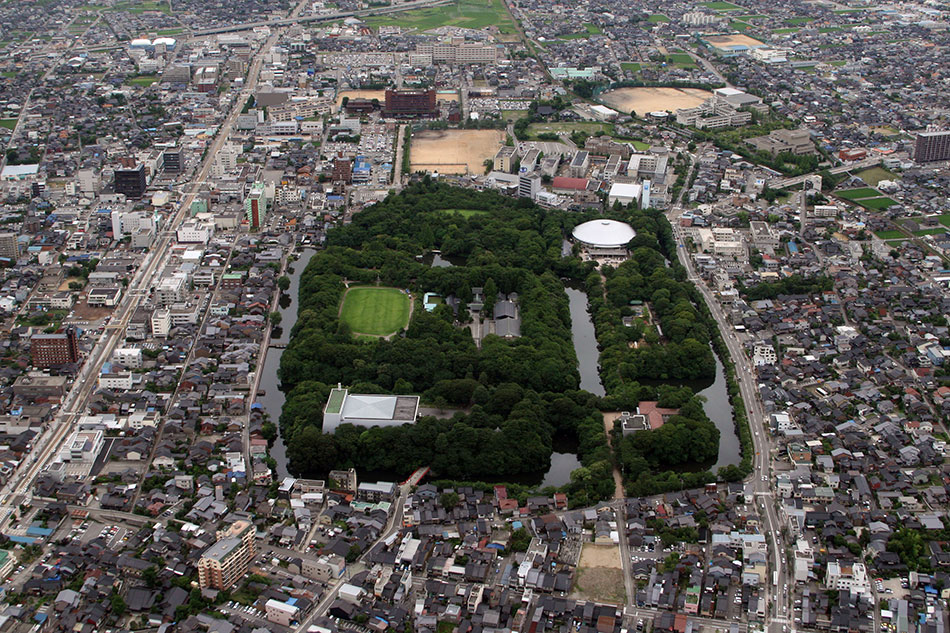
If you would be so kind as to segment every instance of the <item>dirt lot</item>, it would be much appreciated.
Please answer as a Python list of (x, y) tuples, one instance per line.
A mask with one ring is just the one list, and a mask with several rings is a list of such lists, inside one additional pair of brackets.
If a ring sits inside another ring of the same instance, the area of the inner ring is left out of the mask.
[(605, 104), (624, 113), (634, 111), (640, 116), (656, 111), (674, 111), (678, 109), (696, 107), (712, 96), (711, 92), (705, 90), (689, 88), (655, 87), (640, 87), (638, 88), (622, 88), (604, 93), (600, 98)]
[(732, 46), (746, 46), (751, 47), (762, 46), (763, 43), (748, 36), (740, 34), (732, 34), (730, 35), (717, 35), (704, 37), (705, 41), (718, 48), (726, 48)]
[(410, 146), (411, 167), (412, 171), (423, 170), (448, 174), (484, 173), (484, 160), (493, 158), (505, 138), (505, 132), (498, 130), (427, 130), (412, 134)]
[(593, 568), (597, 567), (621, 569), (622, 565), (620, 558), (620, 551), (618, 545), (605, 545), (585, 543), (583, 547), (580, 559), (579, 566)]
[(584, 599), (599, 602), (622, 604), (625, 598), (625, 594), (622, 570), (610, 568), (595, 567), (593, 568), (578, 568), (575, 577), (574, 587), (570, 597), (574, 599)]

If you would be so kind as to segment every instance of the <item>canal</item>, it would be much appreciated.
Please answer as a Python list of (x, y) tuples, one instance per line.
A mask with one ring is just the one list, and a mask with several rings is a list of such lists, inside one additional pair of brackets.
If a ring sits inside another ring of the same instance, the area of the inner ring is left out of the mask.
[[(288, 476), (286, 447), (280, 431), (279, 420), (285, 397), (279, 387), (278, 372), (283, 349), (269, 348), (263, 365), (259, 389), (264, 390), (265, 394), (256, 398), (256, 402), (261, 404), (271, 420), (278, 428), (278, 436), (269, 451), (270, 456), (276, 461), (275, 480)], [(299, 259), (290, 264), (286, 273), (291, 281), (289, 289), (280, 297), (278, 310), (281, 314), (281, 328), (273, 333), (280, 335), (271, 337), (271, 344), (286, 344), (290, 338), (290, 332), (297, 319), (297, 308), (299, 300), (299, 286), (301, 277), (309, 261), (316, 252), (312, 249), (306, 249), (299, 253)]]

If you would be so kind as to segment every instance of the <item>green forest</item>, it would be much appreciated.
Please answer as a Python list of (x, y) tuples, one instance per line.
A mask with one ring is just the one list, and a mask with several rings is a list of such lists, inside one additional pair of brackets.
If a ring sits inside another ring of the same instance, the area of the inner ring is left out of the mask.
[[(561, 255), (563, 234), (595, 215), (541, 210), (526, 200), (438, 184), (427, 177), (355, 215), (352, 223), (329, 231), (326, 249), (315, 254), (301, 277), (299, 315), (278, 373), (286, 398), (280, 421), (292, 473), (315, 476), (339, 466), (406, 473), (427, 464), (435, 477), (456, 480), (498, 480), (547, 470), (554, 436), (576, 438), (582, 465), (563, 488), (574, 506), (591, 504), (613, 494), (612, 459), (600, 413), (656, 396), (657, 389), (636, 382), (711, 378), (716, 371), (704, 318), (695, 308), (689, 285), (676, 269), (666, 267), (664, 253), (672, 242), (670, 226), (660, 212), (614, 210), (611, 216), (631, 222), (640, 234), (634, 241), (634, 258), (615, 271), (606, 270), (606, 292), (593, 263)], [(366, 429), (342, 424), (333, 435), (322, 434), (322, 411), (330, 388), (339, 382), (355, 393), (420, 393), (424, 404), (454, 413), (449, 418), (421, 417), (415, 425)], [(416, 303), (408, 329), (390, 340), (355, 338), (337, 316), (346, 285), (378, 284), (411, 290)], [(602, 399), (580, 389), (564, 280), (587, 283), (602, 359), (602, 372), (608, 396)], [(473, 287), (484, 287), (486, 314), (500, 294), (517, 292), (521, 321), (521, 338), (485, 337), (479, 349), (466, 326)], [(633, 330), (620, 322), (634, 299), (652, 302), (663, 335), (637, 350), (625, 344)], [(445, 303), (426, 313), (420, 304), (425, 291), (460, 299), (458, 315)], [(437, 249), (456, 266), (435, 268), (423, 262), (423, 256)], [(684, 415), (682, 424), (716, 429), (708, 419)], [(471, 209), (486, 213), (448, 214), (443, 209)], [(718, 450), (718, 432), (710, 438), (712, 455)]]

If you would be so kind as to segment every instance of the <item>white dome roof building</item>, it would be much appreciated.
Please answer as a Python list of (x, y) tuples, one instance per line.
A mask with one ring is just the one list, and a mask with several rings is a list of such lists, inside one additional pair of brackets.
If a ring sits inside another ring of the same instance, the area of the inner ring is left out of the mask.
[(589, 221), (576, 226), (572, 232), (572, 239), (582, 247), (584, 260), (594, 260), (608, 264), (616, 264), (626, 260), (628, 254), (626, 246), (636, 235), (636, 231), (627, 223), (603, 218)]

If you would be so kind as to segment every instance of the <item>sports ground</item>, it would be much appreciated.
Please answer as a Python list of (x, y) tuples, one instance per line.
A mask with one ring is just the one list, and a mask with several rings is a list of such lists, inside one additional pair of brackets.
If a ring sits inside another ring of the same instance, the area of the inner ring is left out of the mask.
[(411, 303), (410, 296), (400, 289), (381, 287), (353, 287), (348, 290), (344, 296), (340, 312), (340, 319), (347, 324), (353, 333), (376, 336), (387, 336), (400, 330), (408, 325)]

